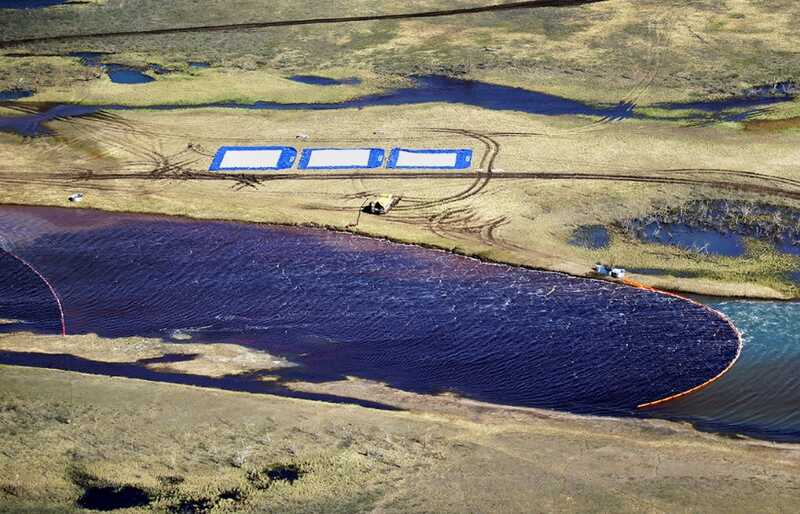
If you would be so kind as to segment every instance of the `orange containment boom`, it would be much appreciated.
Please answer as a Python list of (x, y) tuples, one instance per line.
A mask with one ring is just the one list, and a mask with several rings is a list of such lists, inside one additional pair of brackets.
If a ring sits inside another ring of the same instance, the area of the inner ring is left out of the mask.
[(699, 391), (710, 385), (718, 380), (733, 368), (741, 355), (743, 347), (743, 338), (742, 334), (732, 321), (723, 313), (699, 302), (672, 292), (665, 291), (654, 288), (626, 278), (623, 283), (630, 286), (678, 298), (703, 308), (719, 317), (730, 325), (736, 334), (738, 339), (738, 345), (736, 354), (734, 358), (725, 369), (715, 376), (703, 383), (688, 390), (660, 399), (644, 403), (638, 405), (636, 409), (644, 409), (657, 406), (689, 395)]

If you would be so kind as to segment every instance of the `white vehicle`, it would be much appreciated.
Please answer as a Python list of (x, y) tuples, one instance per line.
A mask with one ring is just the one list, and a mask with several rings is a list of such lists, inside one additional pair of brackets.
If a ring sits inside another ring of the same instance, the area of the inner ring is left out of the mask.
[(609, 274), (612, 278), (623, 279), (625, 278), (626, 270), (623, 268), (612, 268)]

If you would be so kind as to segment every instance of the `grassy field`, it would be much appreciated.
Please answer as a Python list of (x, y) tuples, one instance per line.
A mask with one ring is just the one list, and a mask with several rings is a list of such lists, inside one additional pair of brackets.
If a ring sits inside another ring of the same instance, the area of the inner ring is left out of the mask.
[[(84, 118), (49, 123), (57, 136), (27, 140), (11, 135), (0, 135), (0, 151), (9, 158), (0, 167), (0, 203), (67, 205), (66, 197), (77, 189), (87, 193), (83, 206), (117, 211), (156, 212), (194, 217), (321, 226), (439, 247), (488, 259), (586, 275), (597, 259), (636, 268), (665, 267), (667, 276), (636, 277), (649, 285), (710, 294), (778, 298), (796, 295), (797, 290), (786, 274), (797, 269), (798, 259), (756, 251), (733, 261), (615, 237), (608, 249), (591, 251), (569, 244), (574, 229), (583, 224), (613, 225), (623, 220), (643, 216), (666, 204), (676, 206), (694, 199), (738, 198), (795, 207), (800, 194), (797, 146), (793, 133), (760, 133), (725, 127), (684, 127), (665, 122), (629, 121), (605, 124), (588, 118), (531, 116), (522, 113), (485, 111), (471, 106), (431, 105), (326, 111), (250, 111), (219, 109), (117, 112), (113, 118)], [(266, 174), (261, 177), (205, 173), (218, 145), (261, 144), (265, 142), (298, 146), (409, 146), (470, 147), (476, 150), (476, 169), (483, 158), (495, 156), (491, 174), (437, 172), (420, 176), (408, 171)], [(387, 192), (405, 197), (396, 210), (386, 217), (361, 216), (355, 225), (359, 208), (368, 197)], [(310, 141), (296, 142), (297, 133), (310, 134)]]
[(698, 433), (680, 425), (656, 421), (625, 421), (557, 415), (525, 409), (497, 409), (446, 398), (421, 401), (407, 394), (405, 401), (412, 411), (388, 412), (361, 408), (54, 371), (3, 366), (0, 375), (0, 422), (4, 428), (0, 465), (0, 512), (78, 512), (77, 503), (95, 488), (141, 490), (147, 504), (123, 512), (473, 512), (662, 512), (693, 511), (716, 512), (791, 511), (797, 501), (799, 454), (795, 447), (733, 440)]
[[(797, 298), (800, 290), (789, 274), (800, 269), (800, 258), (778, 253), (763, 241), (749, 240), (743, 258), (722, 258), (633, 240), (621, 226), (697, 200), (735, 200), (800, 208), (799, 101), (772, 106), (745, 122), (690, 125), (685, 121), (610, 120), (577, 116), (547, 117), (445, 104), (320, 111), (210, 109), (114, 111), (47, 122), (48, 137), (25, 138), (0, 129), (0, 204), (45, 205), (323, 227), (429, 246), (490, 260), (586, 275), (595, 261), (664, 270), (664, 276), (632, 276), (638, 281), (661, 288), (727, 296)], [(679, 423), (588, 418), (478, 404), (449, 396), (419, 396), (361, 380), (292, 385), (296, 390), (374, 400), (406, 410), (394, 412), (55, 371), (0, 366), (0, 512), (70, 512), (99, 492), (126, 492), (140, 505), (127, 511), (173, 512), (790, 512), (797, 506), (800, 457), (797, 448), (703, 434)], [(580, 7), (535, 9), (454, 17), (89, 39), (3, 45), (18, 38), (276, 20), (381, 14), (474, 6), (478, 1), (416, 0), (400, 3), (353, 0), (322, 2), (99, 0), (90, 3), (24, 11), (0, 11), (0, 90), (33, 90), (33, 97), (0, 105), (0, 118), (31, 116), (63, 102), (136, 106), (221, 102), (336, 102), (405, 84), (409, 75), (436, 73), (520, 87), (592, 102), (635, 104), (639, 113), (674, 116), (657, 103), (739, 95), (745, 88), (799, 77), (796, 29), (800, 11), (791, 0), (617, 0)], [(219, 145), (263, 145), (473, 148), (476, 166), (467, 172), (353, 171), (249, 175), (206, 172)], [(148, 365), (152, 371), (217, 377), (291, 364), (235, 344), (176, 345), (145, 338), (106, 340), (90, 335), (56, 338), (18, 334), (0, 338), (2, 351), (66, 354), (112, 363), (129, 363), (176, 353), (198, 356), (192, 360)], [(157, 80), (139, 85), (112, 84), (103, 69), (64, 55), (76, 51), (108, 51), (101, 61), (138, 67)], [(575, 228), (599, 224), (611, 228), (611, 245), (596, 251), (569, 244)], [(357, 214), (365, 201), (384, 192), (403, 196), (395, 210), (383, 217)], [(362, 79), (360, 84), (320, 87), (286, 80), (295, 73)], [(68, 203), (68, 194), (85, 192), (81, 205)], [(171, 72), (157, 76), (149, 64), (161, 65)], [(189, 62), (209, 62), (210, 68), (190, 68)]]
[[(200, 32), (45, 43), (5, 48), (5, 53), (60, 53), (79, 50), (115, 52), (105, 59), (143, 65), (150, 62), (181, 68), (188, 61), (205, 61), (225, 70), (261, 70), (282, 74), (347, 69), (361, 70), (365, 75), (404, 76), (415, 73), (446, 73), (485, 79), (491, 77), (537, 89), (593, 100), (614, 101), (633, 96), (640, 103), (739, 93), (744, 87), (797, 78), (800, 62), (793, 36), (799, 13), (792, 0), (705, 0), (692, 2), (652, 0), (616, 0), (579, 7), (534, 9), (441, 18), (300, 26), (225, 32)], [(252, 0), (198, 2), (179, 0), (167, 4), (154, 0), (109, 0), (103, 3), (26, 11), (0, 17), (0, 40), (6, 41), (28, 37), (283, 20), (414, 12), (506, 2), (416, 0), (397, 5), (367, 0), (345, 0), (329, 3), (276, 1), (265, 10), (263, 2)], [(28, 58), (6, 58), (0, 61), (0, 89), (31, 85), (39, 89), (82, 81), (87, 73), (67, 64), (44, 64)]]

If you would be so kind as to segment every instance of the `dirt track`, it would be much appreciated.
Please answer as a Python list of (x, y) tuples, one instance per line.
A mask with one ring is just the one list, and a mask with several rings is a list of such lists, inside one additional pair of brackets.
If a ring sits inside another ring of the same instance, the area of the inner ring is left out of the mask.
[[(779, 187), (711, 179), (670, 177), (670, 173), (683, 174), (688, 170), (651, 170), (651, 172), (661, 172), (665, 175), (640, 175), (605, 173), (563, 172), (459, 172), (417, 172), (401, 173), (381, 172), (359, 173), (282, 174), (262, 175), (247, 174), (227, 175), (182, 168), (178, 163), (157, 169), (149, 173), (133, 172), (109, 172), (77, 171), (69, 174), (25, 172), (26, 181), (62, 181), (72, 183), (78, 181), (179, 179), (191, 180), (243, 182), (255, 185), (280, 180), (315, 181), (346, 180), (382, 180), (398, 178), (436, 180), (461, 180), (473, 178), (499, 180), (562, 180), (617, 181), (656, 184), (695, 185), (745, 192), (774, 195), (800, 200), (800, 184), (790, 180), (750, 172), (724, 171), (697, 169), (690, 173), (712, 173), (740, 175), (766, 182), (781, 182), (795, 186), (798, 190), (790, 190)], [(458, 200), (477, 194), (473, 186), (458, 195), (434, 201), (432, 205), (438, 205), (450, 198)], [(0, 175), (0, 181), (13, 181), (19, 178), (18, 173)]]

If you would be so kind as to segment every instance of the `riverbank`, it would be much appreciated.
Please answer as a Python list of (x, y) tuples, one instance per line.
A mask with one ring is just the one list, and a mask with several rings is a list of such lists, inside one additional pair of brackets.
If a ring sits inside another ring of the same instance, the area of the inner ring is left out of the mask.
[[(798, 286), (790, 277), (800, 266), (797, 256), (780, 254), (754, 243), (740, 258), (717, 256), (632, 239), (621, 232), (613, 233), (608, 246), (594, 250), (570, 243), (576, 230), (583, 225), (615, 226), (626, 220), (646, 217), (667, 205), (679, 206), (697, 200), (735, 200), (765, 202), (792, 209), (800, 193), (797, 149), (792, 133), (752, 133), (723, 126), (687, 128), (667, 122), (632, 120), (610, 123), (577, 116), (539, 116), (446, 103), (357, 109), (275, 111), (234, 109), (137, 110), (45, 122), (51, 136), (31, 139), (0, 133), (0, 149), (7, 158), (0, 166), (0, 203), (67, 206), (66, 196), (78, 190), (87, 193), (80, 206), (119, 212), (159, 213), (197, 218), (315, 226), (440, 248), (487, 260), (587, 276), (595, 261), (610, 262), (632, 269), (661, 269), (660, 275), (634, 275), (635, 280), (663, 289), (720, 296), (783, 299), (798, 296)], [(206, 172), (216, 148), (225, 144), (256, 145), (268, 143), (292, 146), (349, 146), (474, 148), (476, 166), (468, 173), (393, 171), (298, 172), (230, 175)], [(357, 216), (363, 201), (383, 192), (404, 197), (389, 216)], [(295, 139), (299, 133), (309, 134), (307, 142)]]
[[(724, 11), (652, 1), (623, 1), (450, 16), (302, 25), (208, 32), (204, 26), (264, 20), (262, 5), (245, 1), (233, 11), (180, 0), (165, 6), (143, 1), (37, 9), (0, 20), (4, 40), (79, 33), (88, 25), (98, 34), (192, 25), (202, 28), (178, 33), (52, 40), (7, 46), (0, 57), (0, 89), (31, 95), (0, 107), (0, 150), (6, 158), (0, 165), (0, 203), (61, 206), (76, 188), (88, 192), (82, 205), (106, 210), (321, 227), (444, 249), (486, 260), (586, 276), (597, 260), (631, 269), (635, 280), (661, 289), (731, 297), (788, 299), (800, 296), (800, 252), (787, 252), (755, 237), (743, 238), (741, 256), (709, 255), (702, 240), (688, 248), (639, 240), (623, 225), (696, 202), (764, 203), (780, 209), (796, 209), (800, 194), (800, 158), (795, 145), (798, 102), (791, 100), (798, 59), (790, 43), (793, 23), (789, 3), (777, 10), (749, 1), (730, 3)], [(205, 173), (217, 148), (224, 145), (467, 147), (477, 152), (473, 174), (393, 172), (300, 173), (227, 176)], [(354, 0), (313, 9), (291, 2), (272, 3), (270, 21), (395, 13), (369, 0)], [(410, 86), (409, 77), (441, 74), (451, 81), (423, 104), (406, 104), (409, 98), (338, 105)], [(387, 217), (357, 216), (363, 202), (382, 192), (404, 197), (397, 208)], [(608, 244), (593, 249), (574, 244), (575, 234), (587, 225), (609, 230)], [(114, 83), (101, 65), (129, 67), (149, 82), (136, 84)], [(406, 9), (410, 13), (473, 6), (473, 2), (418, 0)], [(77, 117), (54, 105), (65, 102), (88, 107)], [(323, 76), (323, 86), (291, 80), (294, 75)], [(483, 81), (463, 84), (449, 97), (453, 77)], [(556, 95), (559, 108), (547, 115), (551, 98), (536, 92)], [(110, 112), (95, 113), (91, 105), (113, 106)], [(727, 108), (707, 104), (721, 99), (733, 100)], [(785, 101), (747, 104), (755, 98)], [(221, 108), (196, 108), (218, 102)]]
[[(609, 420), (524, 410), (477, 407), (456, 399), (441, 399), (446, 408), (434, 409), (435, 400), (426, 400), (424, 412), (383, 412), (352, 406), (334, 405), (46, 370), (2, 366), (0, 377), (0, 411), (6, 431), (0, 469), (14, 472), (0, 474), (0, 497), (8, 512), (56, 507), (69, 512), (89, 488), (129, 486), (144, 491), (150, 503), (140, 509), (166, 509), (192, 504), (223, 512), (389, 511), (484, 512), (502, 510), (507, 512), (613, 510), (622, 512), (671, 511), (694, 508), (710, 511), (790, 510), (796, 501), (800, 455), (796, 447), (720, 438), (669, 422)], [(297, 469), (296, 481), (276, 471)]]

